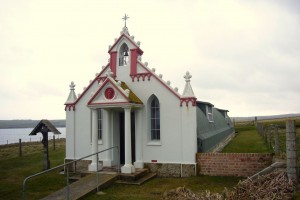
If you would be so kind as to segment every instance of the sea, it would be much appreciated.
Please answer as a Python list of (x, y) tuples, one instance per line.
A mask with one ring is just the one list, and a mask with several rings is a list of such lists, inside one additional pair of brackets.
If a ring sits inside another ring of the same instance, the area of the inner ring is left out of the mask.
[[(13, 129), (0, 129), (0, 145), (10, 144), (15, 143), (19, 143), (19, 140), (20, 138), (22, 142), (26, 142), (41, 141), (42, 139), (42, 135), (41, 133), (37, 133), (37, 135), (31, 136), (29, 136), (29, 135), (33, 129), (34, 128), (15, 128), (17, 129), (11, 128)], [(59, 134), (55, 135), (55, 139), (64, 138), (66, 138), (66, 128), (64, 127), (60, 128), (57, 128), (58, 130), (61, 134)], [(49, 140), (53, 139), (53, 133), (51, 132), (48, 133), (48, 138)]]

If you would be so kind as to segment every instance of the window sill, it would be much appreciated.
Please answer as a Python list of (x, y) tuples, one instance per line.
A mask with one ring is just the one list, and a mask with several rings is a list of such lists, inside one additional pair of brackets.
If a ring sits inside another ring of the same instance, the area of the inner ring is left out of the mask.
[(157, 141), (151, 141), (146, 144), (149, 146), (161, 146), (162, 145), (160, 140), (155, 140)]

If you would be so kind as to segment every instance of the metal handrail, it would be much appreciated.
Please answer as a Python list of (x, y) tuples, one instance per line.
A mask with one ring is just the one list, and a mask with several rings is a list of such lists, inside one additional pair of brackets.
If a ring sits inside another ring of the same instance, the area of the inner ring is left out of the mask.
[[(97, 192), (99, 192), (98, 179), (99, 174), (98, 166), (99, 162), (98, 158), (98, 154), (102, 153), (109, 150), (116, 148), (118, 152), (117, 155), (119, 155), (119, 146), (114, 146), (104, 150), (91, 154), (83, 157), (66, 163), (44, 171), (31, 175), (25, 178), (23, 182), (22, 193), (22, 199), (25, 200), (26, 198), (26, 181), (32, 178), (49, 172), (59, 168), (64, 167), (68, 165), (84, 159), (90, 157), (94, 155), (97, 155), (97, 170), (96, 174), (97, 174), (96, 178), (97, 188)], [(70, 193), (69, 186), (69, 171), (68, 167), (66, 168), (67, 174), (67, 199), (69, 199), (69, 191)], [(120, 163), (118, 160), (118, 173), (120, 169)]]

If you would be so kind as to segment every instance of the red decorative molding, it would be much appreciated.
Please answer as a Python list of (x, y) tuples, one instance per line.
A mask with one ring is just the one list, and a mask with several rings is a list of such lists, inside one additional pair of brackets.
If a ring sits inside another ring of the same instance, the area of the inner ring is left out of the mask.
[(109, 88), (106, 89), (104, 93), (105, 94), (105, 98), (109, 100), (113, 99), (114, 95), (115, 97), (115, 93), (114, 89), (109, 87)]
[(75, 111), (75, 104), (65, 104), (65, 111), (69, 110), (70, 112), (73, 107), (73, 111)]
[(108, 76), (103, 76), (105, 77), (97, 77), (98, 84), (99, 83), (102, 81), (103, 83), (107, 77)]
[(134, 82), (134, 79), (137, 78), (137, 82), (138, 80), (139, 82), (141, 77), (144, 82), (146, 77), (147, 77), (149, 82), (152, 75), (151, 73), (137, 73), (139, 74), (131, 75), (130, 75), (132, 79), (132, 82)]
[(185, 98), (181, 98), (180, 101), (180, 107), (182, 107), (182, 105), (185, 101), (187, 108), (188, 106), (189, 102), (192, 102), (192, 106), (196, 106), (196, 102), (197, 98), (193, 97), (189, 97)]

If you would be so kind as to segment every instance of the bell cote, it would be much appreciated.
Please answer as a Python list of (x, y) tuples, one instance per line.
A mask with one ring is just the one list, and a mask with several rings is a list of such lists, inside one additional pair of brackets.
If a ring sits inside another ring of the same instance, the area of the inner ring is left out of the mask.
[(137, 71), (137, 63), (138, 57), (142, 55), (143, 51), (139, 48), (140, 42), (135, 42), (134, 40), (134, 36), (130, 36), (127, 27), (124, 27), (121, 32), (120, 38), (116, 39), (115, 38), (115, 42), (111, 47), (110, 45), (108, 53), (110, 54), (110, 68), (115, 77), (116, 76), (118, 68), (123, 67), (128, 67), (130, 70), (130, 74), (127, 75), (136, 75)]

